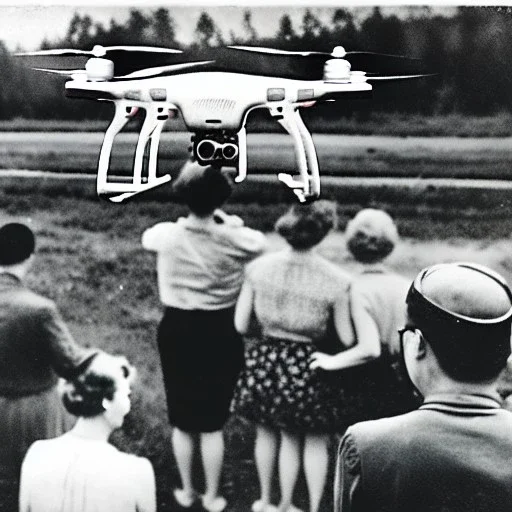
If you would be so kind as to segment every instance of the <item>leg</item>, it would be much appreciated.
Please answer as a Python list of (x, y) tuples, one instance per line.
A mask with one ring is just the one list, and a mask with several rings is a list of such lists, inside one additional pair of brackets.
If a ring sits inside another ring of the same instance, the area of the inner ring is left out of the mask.
[(304, 454), (304, 470), (309, 494), (310, 512), (318, 512), (326, 481), (329, 460), (328, 447), (328, 435), (307, 435), (305, 439)]
[(289, 432), (281, 431), (281, 446), (279, 456), (279, 478), (281, 490), (281, 500), (277, 510), (280, 512), (287, 512), (291, 506), (294, 490), (300, 467), (300, 447), (301, 441), (299, 436)]
[(195, 498), (196, 493), (193, 487), (192, 474), (194, 447), (194, 440), (191, 434), (180, 430), (174, 427), (172, 435), (172, 441), (174, 454), (180, 475), (182, 484), (182, 489), (175, 491), (174, 495), (179, 504), (186, 507), (191, 506)]
[(258, 473), (260, 488), (260, 499), (253, 504), (252, 512), (263, 512), (270, 503), (271, 498), (272, 480), (274, 470), (277, 445), (277, 433), (273, 430), (262, 425), (257, 425), (256, 430), (255, 457), (256, 468)]
[(222, 429), (214, 432), (201, 434), (201, 450), (206, 486), (206, 490), (202, 500), (204, 507), (208, 510), (213, 512), (219, 511), (224, 509), (226, 505), (225, 499), (218, 495), (220, 480), (221, 476), (224, 452), (224, 442)]

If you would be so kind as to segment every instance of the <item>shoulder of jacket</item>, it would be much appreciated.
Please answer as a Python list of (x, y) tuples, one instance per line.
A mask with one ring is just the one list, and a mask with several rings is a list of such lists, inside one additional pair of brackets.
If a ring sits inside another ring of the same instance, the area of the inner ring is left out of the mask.
[(394, 440), (398, 441), (404, 438), (404, 431), (411, 433), (415, 428), (416, 419), (418, 418), (416, 410), (408, 413), (392, 417), (362, 422), (356, 424), (350, 427), (350, 433), (356, 440), (360, 449), (368, 449), (374, 447), (378, 448), (382, 446), (384, 442), (388, 443)]
[(27, 288), (22, 288), (14, 292), (17, 299), (24, 307), (36, 311), (52, 311), (52, 312), (56, 310), (56, 306), (55, 302), (51, 299), (41, 295)]

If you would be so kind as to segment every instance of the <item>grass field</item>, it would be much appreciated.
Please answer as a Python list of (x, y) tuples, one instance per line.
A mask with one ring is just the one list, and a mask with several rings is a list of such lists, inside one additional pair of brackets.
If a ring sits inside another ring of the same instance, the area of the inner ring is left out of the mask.
[[(429, 116), (418, 114), (399, 113), (356, 112), (348, 117), (338, 106), (335, 111), (340, 115), (336, 120), (332, 118), (333, 105), (321, 104), (314, 108), (302, 110), (303, 118), (312, 131), (318, 133), (329, 133), (367, 135), (411, 136), (486, 137), (503, 137), (512, 136), (512, 113), (504, 112), (486, 116), (468, 116), (460, 114), (435, 115)], [(67, 131), (93, 132), (105, 130), (113, 114), (113, 108), (107, 109), (105, 105), (99, 106), (95, 103), (92, 112), (101, 113), (107, 118), (84, 120), (32, 119), (18, 118), (0, 121), (0, 131), (5, 132), (14, 131), (23, 132), (42, 131), (46, 132)], [(251, 113), (248, 118), (247, 128), (249, 132), (261, 132), (280, 131), (278, 125), (263, 109), (256, 113)], [(167, 121), (165, 131), (181, 131), (185, 127), (182, 117)], [(127, 129), (135, 129), (133, 124)]]
[[(133, 395), (134, 406), (122, 430), (114, 435), (113, 442), (122, 449), (150, 457), (157, 476), (159, 512), (172, 511), (170, 492), (179, 482), (171, 451), (160, 367), (155, 343), (156, 329), (161, 313), (156, 286), (154, 255), (143, 252), (139, 240), (144, 229), (161, 220), (176, 220), (186, 209), (173, 201), (172, 188), (164, 186), (119, 206), (95, 198), (94, 177), (102, 133), (80, 133), (14, 134), (5, 132), (0, 139), (0, 168), (17, 168), (91, 172), (89, 178), (55, 180), (42, 176), (26, 179), (0, 171), (0, 214), (2, 223), (15, 220), (29, 223), (39, 236), (38, 255), (29, 283), (37, 290), (55, 300), (79, 342), (126, 355), (139, 371), (139, 379)], [(323, 174), (323, 197), (337, 200), (341, 227), (362, 207), (372, 206), (386, 209), (396, 218), (403, 242), (390, 258), (389, 265), (412, 279), (420, 268), (439, 261), (468, 260), (484, 263), (503, 273), (512, 283), (512, 192), (509, 186), (501, 187), (496, 178), (505, 180), (511, 177), (512, 145), (510, 139), (483, 139), (345, 138), (315, 135)], [(252, 170), (266, 173), (257, 177), (252, 172), (247, 181), (237, 186), (227, 210), (243, 217), (247, 225), (268, 232), (272, 251), (282, 246), (284, 242), (271, 232), (274, 222), (294, 199), (273, 175), (280, 170), (293, 170), (293, 153), (290, 141), (280, 134), (266, 135), (250, 134), (249, 154)], [(232, 512), (246, 512), (257, 495), (257, 479), (252, 456), (254, 427), (234, 417), (226, 427), (226, 462), (222, 486)], [(187, 155), (185, 141), (188, 135), (164, 134), (162, 171), (175, 172)], [(351, 271), (357, 268), (345, 249), (342, 230), (330, 235), (318, 248), (326, 257)], [(130, 167), (136, 134), (126, 133), (113, 163), (126, 172)], [(451, 177), (485, 177), (483, 186), (459, 188)], [(303, 478), (297, 488), (296, 505), (306, 507)], [(331, 510), (332, 487), (330, 478), (321, 510)], [(451, 178), (443, 185), (423, 179), (428, 176)], [(374, 180), (363, 184), (355, 178), (362, 174)], [(334, 457), (336, 441), (333, 437), (331, 450)], [(343, 174), (346, 179), (327, 175)], [(399, 181), (408, 176), (414, 180)], [(399, 180), (387, 179), (391, 174)]]
[[(183, 214), (184, 208), (166, 201), (142, 200), (120, 205), (113, 205), (96, 199), (93, 194), (73, 194), (69, 191), (51, 195), (51, 185), (44, 191), (25, 188), (18, 183), (12, 183), (9, 189), (3, 188), (0, 198), (0, 214), (2, 222), (21, 221), (29, 223), (35, 230), (39, 238), (36, 262), (29, 280), (34, 289), (55, 299), (77, 340), (86, 345), (98, 346), (112, 352), (125, 354), (139, 370), (139, 379), (133, 394), (134, 406), (122, 430), (114, 435), (113, 442), (121, 448), (150, 458), (156, 471), (160, 512), (172, 511), (170, 491), (179, 482), (170, 447), (170, 428), (167, 423), (164, 394), (155, 340), (156, 328), (161, 312), (157, 295), (154, 257), (141, 249), (140, 237), (144, 229), (156, 222)], [(438, 215), (438, 221), (425, 210), (425, 215), (398, 216), (398, 225), (405, 240), (388, 261), (391, 266), (411, 278), (422, 267), (438, 261), (469, 260), (484, 263), (501, 272), (512, 282), (512, 261), (511, 214), (508, 208), (499, 221), (475, 215), (470, 218), (472, 229), (459, 219)], [(226, 462), (223, 480), (223, 491), (229, 502), (231, 511), (247, 511), (257, 495), (257, 480), (252, 455), (254, 431), (251, 425), (233, 417), (226, 429)], [(244, 217), (249, 225), (268, 227), (286, 207), (284, 203), (272, 205), (256, 205), (237, 202), (225, 208)], [(336, 232), (329, 236), (318, 248), (326, 257), (349, 270), (356, 269), (346, 250), (342, 233)], [(304, 507), (307, 503), (304, 493), (304, 480), (297, 487), (296, 505)], [(330, 479), (324, 498), (322, 510), (331, 510), (332, 484)], [(269, 234), (272, 250), (278, 249), (284, 242), (275, 235)], [(340, 205), (343, 223), (352, 212)], [(331, 455), (335, 454), (336, 441), (333, 437)], [(507, 229), (491, 229), (498, 224), (504, 224)]]

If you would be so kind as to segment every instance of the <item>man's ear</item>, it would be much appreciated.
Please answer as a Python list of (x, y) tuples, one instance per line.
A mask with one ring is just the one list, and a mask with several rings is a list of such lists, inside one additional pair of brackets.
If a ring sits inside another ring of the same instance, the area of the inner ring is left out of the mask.
[(416, 350), (416, 358), (417, 360), (421, 360), (425, 358), (427, 354), (427, 344), (421, 330), (417, 329), (416, 328), (416, 333), (418, 336), (418, 340)]

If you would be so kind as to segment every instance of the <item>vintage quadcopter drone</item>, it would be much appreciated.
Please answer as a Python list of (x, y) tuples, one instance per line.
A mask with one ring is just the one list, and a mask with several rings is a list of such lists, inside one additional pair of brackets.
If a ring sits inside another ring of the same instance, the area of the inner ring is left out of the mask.
[[(320, 191), (320, 180), (318, 162), (312, 137), (300, 116), (299, 109), (323, 101), (331, 101), (342, 98), (371, 96), (372, 88), (369, 82), (381, 80), (397, 80), (427, 76), (418, 60), (399, 56), (362, 52), (347, 52), (340, 45), (331, 52), (293, 52), (246, 46), (232, 46), (185, 52), (173, 49), (135, 46), (116, 46), (104, 47), (96, 45), (91, 51), (67, 49), (16, 54), (21, 57), (34, 59), (43, 65), (31, 65), (36, 69), (71, 77), (65, 84), (66, 96), (114, 102), (115, 115), (105, 134), (99, 158), (97, 182), (98, 195), (117, 202), (170, 181), (170, 175), (157, 176), (157, 156), (161, 131), (169, 117), (179, 112), (192, 136), (193, 157), (201, 164), (233, 167), (237, 169), (236, 182), (244, 181), (247, 171), (246, 120), (250, 110), (265, 107), (293, 138), (300, 175), (296, 177), (283, 173), (278, 174), (279, 180), (292, 189), (302, 203), (318, 198)], [(132, 181), (128, 183), (109, 181), (108, 176), (111, 151), (115, 137), (140, 108), (146, 112), (136, 148)], [(149, 160), (146, 173), (143, 156), (149, 149)]]

